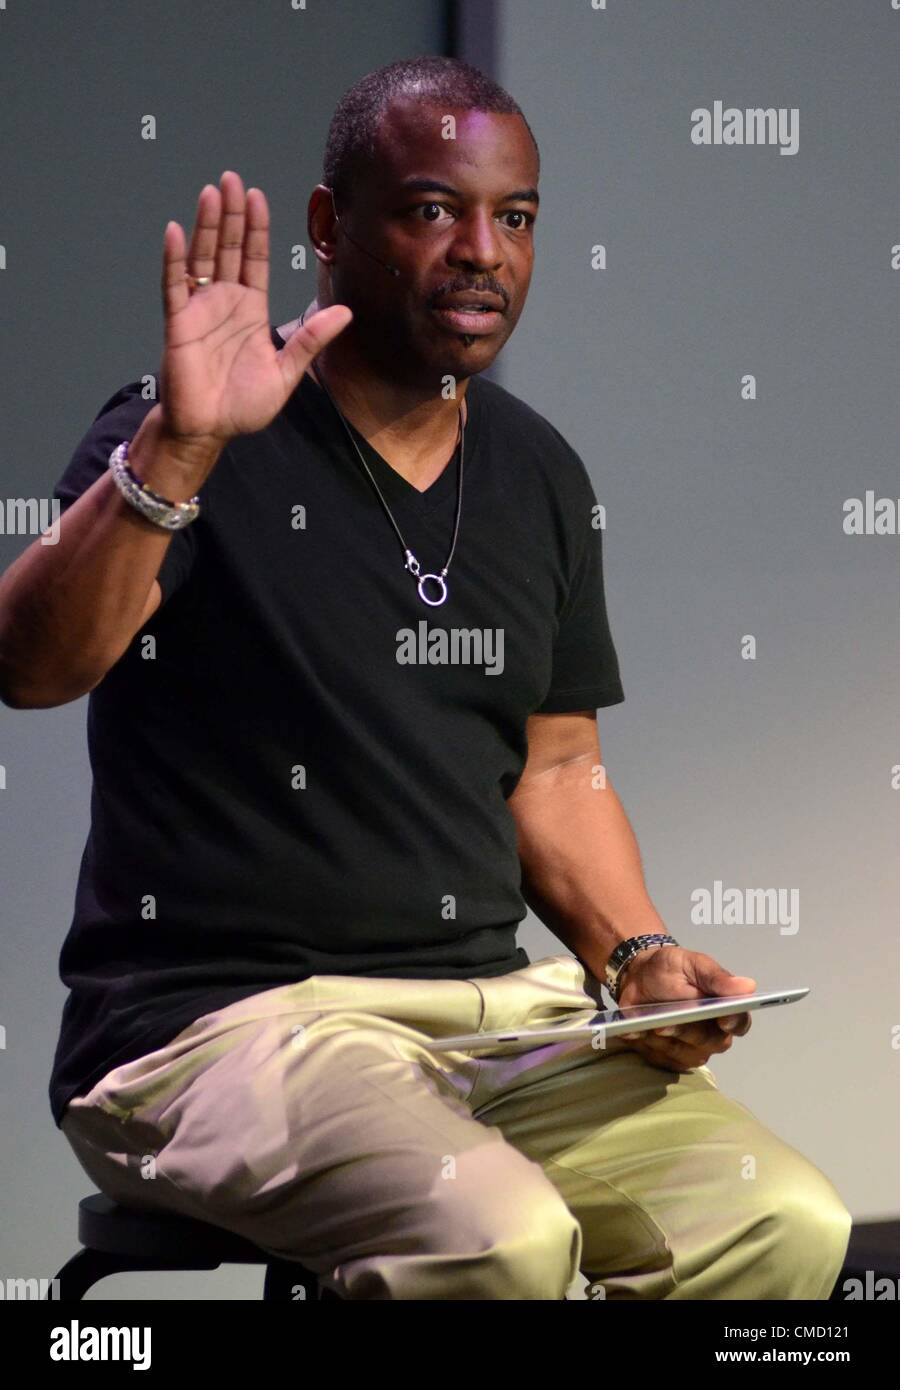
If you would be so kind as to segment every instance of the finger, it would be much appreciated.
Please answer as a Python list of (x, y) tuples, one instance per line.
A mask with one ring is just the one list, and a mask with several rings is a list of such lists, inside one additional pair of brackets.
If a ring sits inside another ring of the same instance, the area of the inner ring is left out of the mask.
[(205, 184), (198, 197), (197, 208), (187, 259), (186, 270), (193, 276), (213, 276), (215, 269), (215, 254), (220, 214), (220, 204), (221, 196), (218, 188), (211, 184)]
[(168, 221), (164, 233), (161, 284), (164, 320), (164, 328), (168, 339), (167, 327), (173, 316), (184, 309), (189, 299), (189, 288), (185, 279), (186, 249), (184, 232), (180, 224), (174, 221)]
[(245, 196), (243, 183), (236, 171), (224, 171), (220, 179), (222, 202), (216, 247), (215, 276), (216, 281), (237, 282), (241, 271), (245, 220)]
[(246, 201), (246, 220), (240, 277), (241, 283), (259, 290), (264, 294), (268, 294), (269, 276), (269, 230), (270, 220), (267, 199), (261, 189), (253, 187), (247, 190)]
[(670, 1026), (653, 1030), (654, 1035), (668, 1038), (675, 1037), (695, 1046), (702, 1046), (709, 1040), (718, 1041), (721, 1036), (742, 1036), (750, 1029), (751, 1015), (746, 1011), (740, 1014), (724, 1015), (706, 1022), (700, 1021), (686, 1025)]
[(729, 1050), (733, 1044), (733, 1036), (711, 1029), (699, 1042), (690, 1042), (678, 1037), (670, 1037), (660, 1038), (655, 1030), (638, 1036), (646, 1040), (648, 1060), (660, 1063), (664, 1060), (668, 1062), (676, 1062), (681, 1066), (692, 1068), (704, 1065), (711, 1054)]
[(701, 1021), (688, 1024), (664, 1027), (660, 1029), (652, 1030), (654, 1036), (681, 1041), (693, 1047), (703, 1047), (712, 1040), (718, 1041), (722, 1035), (722, 1031), (718, 1026), (718, 1020), (714, 1020), (706, 1022)]
[(303, 324), (299, 325), (285, 345), (277, 355), (289, 390), (293, 390), (315, 355), (343, 330), (352, 319), (352, 312), (347, 305), (335, 304), (318, 310)]
[(752, 1016), (748, 1011), (740, 1014), (726, 1016), (718, 1021), (720, 1028), (724, 1031), (734, 1036), (744, 1036), (749, 1030), (752, 1025)]
[(630, 1047), (653, 1065), (677, 1072), (689, 1071), (702, 1064), (706, 1059), (707, 1054), (688, 1047), (675, 1038), (657, 1039), (653, 1032), (647, 1031), (629, 1036), (633, 1039)]

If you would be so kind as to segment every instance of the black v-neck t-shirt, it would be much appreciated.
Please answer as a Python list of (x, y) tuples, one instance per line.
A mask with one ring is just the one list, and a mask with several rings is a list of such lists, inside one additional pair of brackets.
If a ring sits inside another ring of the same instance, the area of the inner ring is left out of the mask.
[[(112, 1068), (159, 1048), (199, 1017), (249, 995), (318, 974), (461, 979), (508, 973), (530, 963), (515, 934), (525, 912), (514, 820), (507, 805), (526, 760), (528, 715), (602, 707), (625, 699), (606, 612), (595, 492), (581, 460), (548, 420), (494, 382), (468, 379), (461, 523), (443, 605), (422, 603), (399, 540), (326, 392), (307, 374), (269, 427), (230, 442), (201, 488), (198, 520), (172, 536), (158, 576), (164, 601), (89, 696), (86, 727), (93, 778), (90, 825), (59, 971), (68, 990), (50, 1085), (53, 1118)], [(421, 493), (354, 431), (354, 436), (422, 572), (441, 570), (452, 542), (459, 456)], [(64, 510), (106, 470), (111, 449), (133, 436), (152, 405), (136, 380), (108, 400), (78, 446), (53, 494)]]

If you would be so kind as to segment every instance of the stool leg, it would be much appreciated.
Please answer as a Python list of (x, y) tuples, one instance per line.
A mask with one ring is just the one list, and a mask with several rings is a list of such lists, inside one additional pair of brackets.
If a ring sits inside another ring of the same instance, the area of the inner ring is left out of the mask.
[(83, 1249), (70, 1259), (57, 1274), (60, 1300), (81, 1300), (89, 1289), (101, 1279), (130, 1267), (127, 1262), (123, 1263), (120, 1257), (88, 1249)]
[(318, 1281), (317, 1276), (297, 1262), (273, 1258), (267, 1263), (265, 1276), (263, 1296), (263, 1301), (300, 1301), (294, 1291), (299, 1285), (305, 1292), (305, 1301), (318, 1300)]

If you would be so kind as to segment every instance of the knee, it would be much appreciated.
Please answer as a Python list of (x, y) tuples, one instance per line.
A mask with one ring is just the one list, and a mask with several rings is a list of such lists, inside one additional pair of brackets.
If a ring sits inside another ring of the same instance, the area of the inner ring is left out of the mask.
[(432, 1193), (430, 1201), (416, 1209), (416, 1237), (387, 1243), (384, 1252), (343, 1261), (335, 1272), (347, 1297), (352, 1299), (485, 1300), (561, 1300), (579, 1270), (582, 1228), (538, 1165), (513, 1161), (502, 1185), (489, 1159), (477, 1181), (472, 1173), (460, 1172), (461, 1181), (441, 1184), (440, 1195)]
[(523, 1204), (522, 1219), (513, 1226), (506, 1223), (489, 1231), (483, 1259), (486, 1279), (494, 1291), (490, 1297), (511, 1300), (561, 1300), (578, 1272), (582, 1247), (581, 1227), (558, 1193), (550, 1186), (550, 1193), (533, 1194)]
[(444, 1234), (438, 1236), (437, 1245), (446, 1251), (466, 1252), (462, 1263), (450, 1257), (457, 1297), (510, 1300), (561, 1300), (578, 1272), (582, 1250), (582, 1231), (579, 1223), (539, 1165), (516, 1156), (505, 1171), (483, 1172), (476, 1188), (469, 1184), (459, 1186), (448, 1204), (443, 1202), (439, 1222)]
[(787, 1229), (799, 1263), (804, 1271), (809, 1290), (804, 1296), (813, 1299), (828, 1299), (846, 1258), (852, 1224), (851, 1214), (832, 1185), (825, 1180), (806, 1201), (792, 1202), (788, 1209)]
[(770, 1298), (815, 1300), (828, 1298), (843, 1266), (850, 1238), (852, 1217), (833, 1185), (818, 1168), (801, 1155), (787, 1166), (780, 1182), (769, 1187), (762, 1205), (761, 1222), (757, 1229), (766, 1231), (771, 1260), (764, 1262), (771, 1271), (769, 1290), (759, 1296)]

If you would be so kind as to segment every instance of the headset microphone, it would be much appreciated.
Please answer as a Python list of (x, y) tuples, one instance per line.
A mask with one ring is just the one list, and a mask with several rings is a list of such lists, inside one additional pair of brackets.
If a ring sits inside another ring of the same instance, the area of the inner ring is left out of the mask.
[[(330, 189), (335, 219), (340, 225), (345, 235), (352, 244), (384, 268), (395, 277), (399, 277), (401, 273), (399, 269), (389, 264), (355, 240), (341, 221), (337, 212), (333, 189)], [(466, 347), (470, 347), (475, 340), (473, 335), (467, 334), (461, 334), (462, 340)]]
[(332, 195), (332, 202), (335, 218), (339, 223), (345, 235), (351, 243), (379, 264), (395, 277), (399, 277), (401, 273), (399, 269), (389, 264), (360, 244), (349, 232), (339, 217), (334, 200), (334, 195), (333, 190), (330, 190)]

